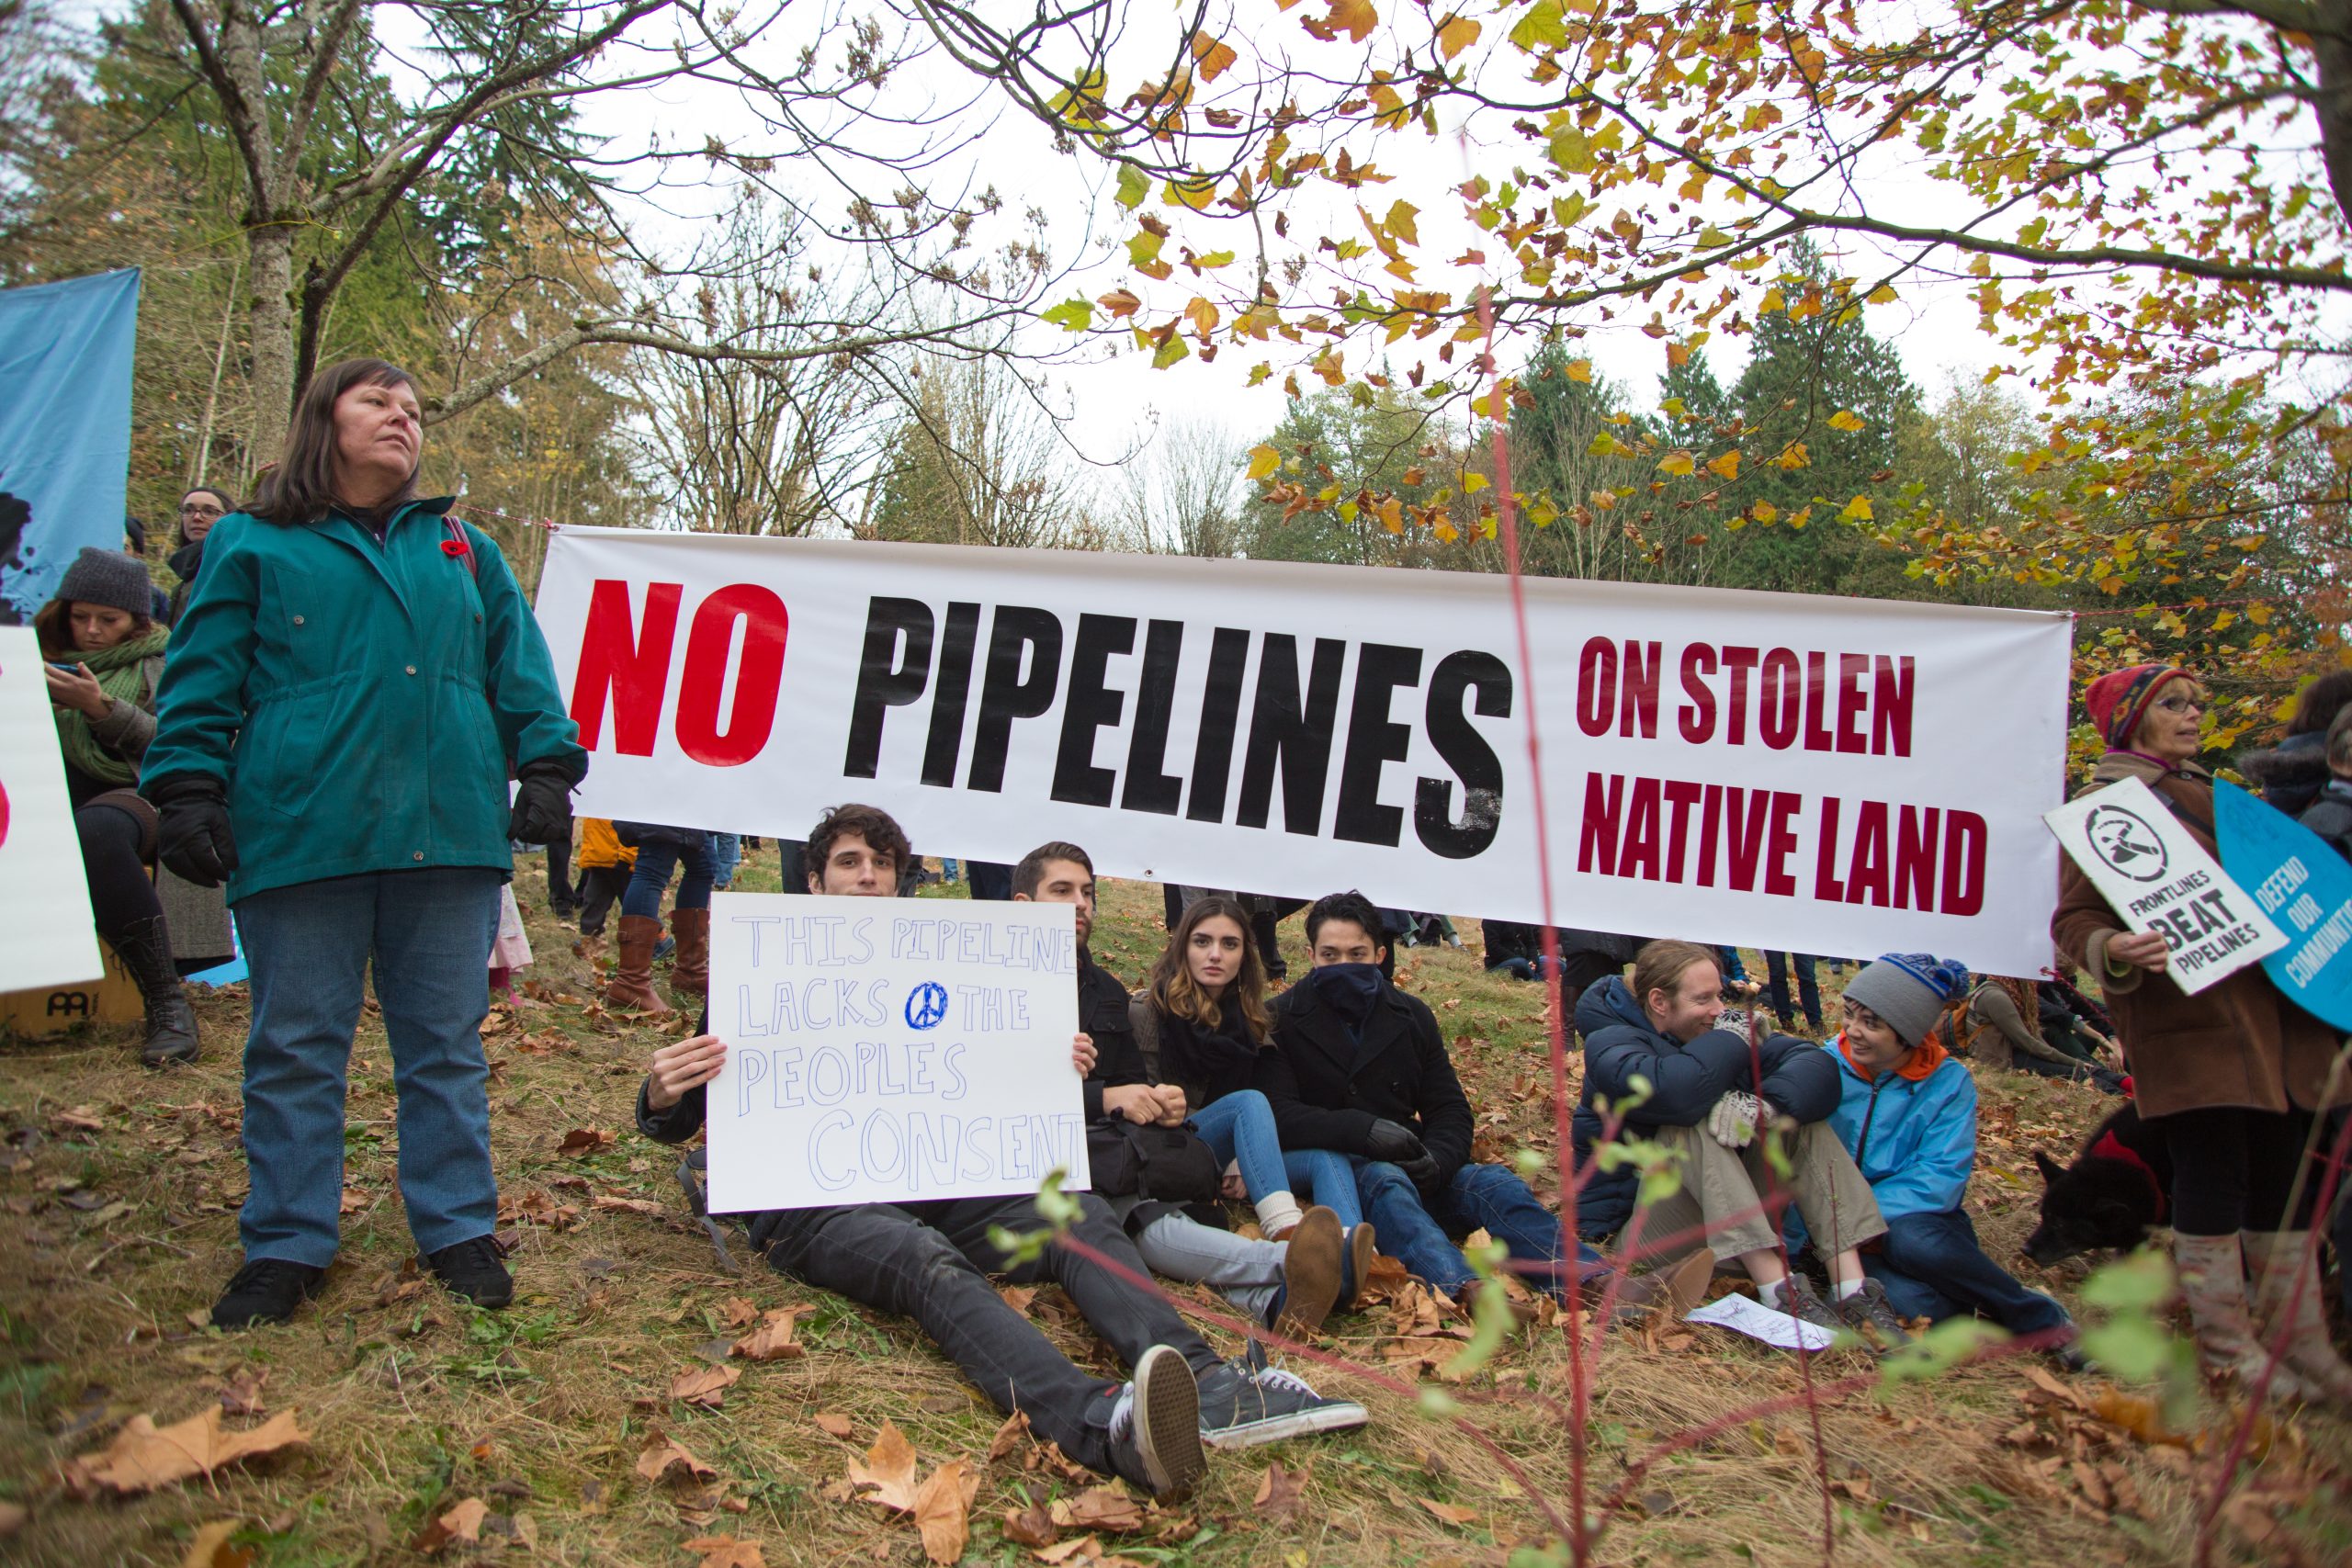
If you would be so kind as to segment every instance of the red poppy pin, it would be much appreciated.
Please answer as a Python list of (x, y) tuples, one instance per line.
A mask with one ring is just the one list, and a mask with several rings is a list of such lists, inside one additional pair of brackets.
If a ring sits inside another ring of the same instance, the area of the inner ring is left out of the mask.
[(441, 542), (440, 547), (445, 556), (453, 558), (461, 558), (470, 554), (469, 545), (466, 541), (451, 538)]

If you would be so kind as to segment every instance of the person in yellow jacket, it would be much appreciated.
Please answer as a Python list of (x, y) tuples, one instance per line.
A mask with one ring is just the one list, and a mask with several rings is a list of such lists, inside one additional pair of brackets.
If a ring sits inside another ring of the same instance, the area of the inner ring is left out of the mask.
[(629, 882), (637, 851), (620, 842), (609, 819), (583, 818), (579, 819), (578, 861), (581, 871), (582, 905), (578, 926), (582, 936), (574, 950), (591, 960), (601, 957), (605, 950), (604, 931), (607, 914)]

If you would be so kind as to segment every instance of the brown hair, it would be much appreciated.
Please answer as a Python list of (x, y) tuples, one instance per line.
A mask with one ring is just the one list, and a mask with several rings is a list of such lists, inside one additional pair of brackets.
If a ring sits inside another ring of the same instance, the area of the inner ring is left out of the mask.
[(2299, 693), (2296, 709), (2287, 727), (2287, 735), (2315, 734), (2326, 732), (2341, 709), (2352, 703), (2352, 670), (2337, 670), (2317, 677)]
[(893, 856), (893, 870), (903, 874), (915, 860), (907, 835), (888, 814), (872, 806), (848, 804), (829, 808), (810, 832), (804, 845), (802, 860), (805, 875), (821, 882), (823, 869), (837, 840), (854, 835), (861, 838), (870, 850)]
[(1212, 894), (1186, 906), (1152, 972), (1148, 991), (1152, 1003), (1161, 1010), (1209, 1028), (1219, 1022), (1219, 1004), (1203, 992), (1192, 976), (1186, 956), (1193, 932), (1209, 918), (1223, 917), (1235, 922), (1242, 936), (1242, 960), (1238, 972), (1227, 987), (1227, 998), (1236, 1004), (1255, 1040), (1261, 1042), (1268, 1037), (1269, 1018), (1264, 1002), (1266, 975), (1247, 909), (1235, 899)]
[[(44, 656), (56, 658), (78, 650), (71, 623), (71, 615), (75, 601), (56, 598), (44, 604), (35, 615), (33, 624), (40, 648)], [(144, 637), (153, 629), (154, 622), (149, 615), (132, 613), (132, 626), (123, 640)]]
[[(230, 492), (208, 483), (190, 486), (181, 493), (180, 502), (183, 505), (189, 495), (209, 494), (220, 503), (224, 515), (235, 513), (240, 510), (238, 502)], [(179, 544), (185, 545), (190, 542), (187, 537), (184, 520), (175, 524), (175, 536)]]
[[(413, 375), (383, 359), (363, 357), (342, 361), (317, 372), (300, 392), (280, 460), (263, 473), (247, 513), (262, 521), (294, 526), (317, 520), (338, 503), (334, 473), (336, 441), (334, 408), (344, 394), (357, 386), (414, 387)], [(407, 501), (416, 494), (413, 470), (390, 501)]]
[(1720, 967), (1720, 958), (1713, 948), (1692, 942), (1675, 940), (1657, 940), (1645, 944), (1634, 956), (1632, 983), (1636, 1003), (1646, 1012), (1648, 997), (1656, 990), (1673, 994), (1684, 974), (1696, 964), (1702, 963)]
[(1081, 865), (1091, 878), (1094, 874), (1094, 866), (1083, 848), (1067, 841), (1054, 840), (1041, 844), (1023, 857), (1013, 870), (1012, 883), (1013, 894), (1034, 897), (1043, 879), (1046, 864), (1055, 861), (1069, 862)]

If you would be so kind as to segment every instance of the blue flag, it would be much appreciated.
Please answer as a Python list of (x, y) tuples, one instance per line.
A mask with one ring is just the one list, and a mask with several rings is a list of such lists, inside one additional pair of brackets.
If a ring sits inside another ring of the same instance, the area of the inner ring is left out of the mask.
[(2277, 988), (2315, 1017), (2340, 1030), (2352, 1030), (2352, 870), (2326, 841), (2286, 815), (2224, 780), (2215, 781), (2217, 838), (2222, 866), (2289, 936), (2289, 943), (2262, 960)]
[(64, 570), (84, 546), (122, 548), (130, 449), (133, 349), (140, 275), (134, 268), (51, 284), (0, 290), (0, 625), (26, 625), (52, 593)]

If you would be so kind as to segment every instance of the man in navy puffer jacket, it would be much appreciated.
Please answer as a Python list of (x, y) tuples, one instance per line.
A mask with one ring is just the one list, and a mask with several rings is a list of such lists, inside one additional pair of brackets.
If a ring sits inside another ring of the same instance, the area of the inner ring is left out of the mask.
[[(1612, 976), (1580, 997), (1576, 1020), (1584, 1042), (1586, 1073), (1577, 1141), (1580, 1165), (1604, 1128), (1600, 1102), (1618, 1103), (1634, 1097), (1636, 1077), (1648, 1085), (1647, 1098), (1625, 1114), (1624, 1135), (1662, 1143), (1679, 1156), (1683, 1182), (1676, 1192), (1640, 1210), (1634, 1172), (1597, 1173), (1578, 1199), (1580, 1230), (1586, 1206), (1623, 1205), (1639, 1216), (1638, 1250), (1666, 1258), (1681, 1258), (1704, 1242), (1720, 1261), (1736, 1260), (1754, 1280), (1764, 1303), (1828, 1329), (1852, 1329), (1887, 1348), (1907, 1337), (1881, 1294), (1870, 1288), (1856, 1248), (1886, 1229), (1870, 1189), (1826, 1121), (1841, 1100), (1838, 1068), (1816, 1045), (1784, 1035), (1769, 1036), (1753, 1049), (1742, 1033), (1718, 1028), (1722, 981), (1713, 949), (1687, 942), (1657, 941), (1637, 954), (1631, 985)], [(1782, 1264), (1777, 1213), (1763, 1207), (1781, 1184), (1765, 1157), (1765, 1135), (1782, 1127), (1791, 1172), (1784, 1188), (1828, 1258), (1836, 1304), (1823, 1301), (1804, 1276), (1790, 1276)]]

